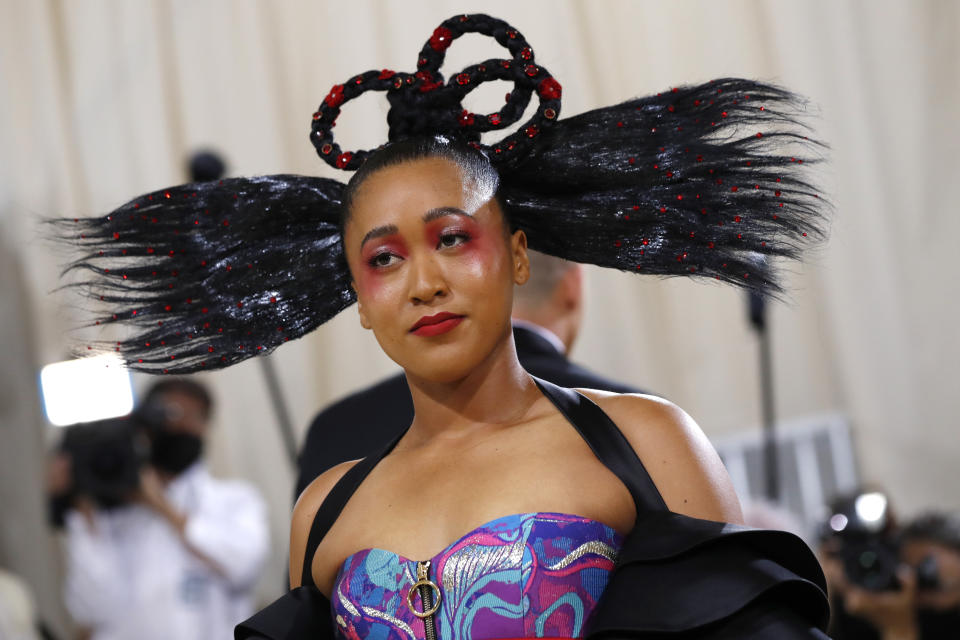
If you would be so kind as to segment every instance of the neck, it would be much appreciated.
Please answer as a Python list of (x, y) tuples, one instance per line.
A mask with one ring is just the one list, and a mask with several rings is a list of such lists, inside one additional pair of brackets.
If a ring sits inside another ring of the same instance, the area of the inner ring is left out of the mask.
[(541, 395), (534, 382), (518, 361), (512, 333), (508, 331), (507, 335), (487, 358), (464, 377), (450, 382), (435, 382), (426, 380), (408, 372), (407, 376), (415, 411), (415, 417), (410, 429), (408, 442), (415, 445), (440, 437), (457, 437), (487, 426), (504, 426), (520, 422), (528, 413), (532, 406)]

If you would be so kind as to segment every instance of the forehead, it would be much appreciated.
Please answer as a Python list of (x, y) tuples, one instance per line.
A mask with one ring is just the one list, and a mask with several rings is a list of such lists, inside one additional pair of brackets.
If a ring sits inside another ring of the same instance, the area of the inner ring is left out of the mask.
[(493, 202), (495, 184), (485, 184), (463, 170), (453, 161), (443, 158), (425, 158), (385, 167), (368, 176), (360, 186), (352, 199), (346, 234), (384, 224), (397, 224), (405, 218), (415, 216), (419, 219), (425, 212), (438, 207), (456, 207), (474, 216)]

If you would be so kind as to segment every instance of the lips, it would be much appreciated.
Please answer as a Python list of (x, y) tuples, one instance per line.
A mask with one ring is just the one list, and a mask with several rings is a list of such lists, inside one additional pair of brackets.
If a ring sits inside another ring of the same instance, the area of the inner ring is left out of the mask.
[(424, 316), (417, 321), (410, 330), (410, 333), (422, 336), (433, 336), (445, 333), (453, 329), (463, 320), (464, 316), (447, 312), (443, 312), (430, 316)]

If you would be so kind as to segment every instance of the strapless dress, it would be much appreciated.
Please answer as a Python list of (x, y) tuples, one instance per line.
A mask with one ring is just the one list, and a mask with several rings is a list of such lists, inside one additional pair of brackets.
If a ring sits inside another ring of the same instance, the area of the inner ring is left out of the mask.
[[(510, 638), (581, 638), (614, 567), (623, 537), (607, 525), (579, 516), (541, 512), (507, 515), (477, 527), (426, 561), (413, 560), (383, 549), (365, 549), (347, 557), (335, 581), (330, 604), (337, 637), (353, 640), (430, 639), (426, 626), (432, 623), (436, 637), (446, 640), (484, 640)], [(433, 584), (426, 603), (414, 586), (424, 565)], [(435, 613), (425, 621), (413, 613), (428, 610), (437, 604)]]

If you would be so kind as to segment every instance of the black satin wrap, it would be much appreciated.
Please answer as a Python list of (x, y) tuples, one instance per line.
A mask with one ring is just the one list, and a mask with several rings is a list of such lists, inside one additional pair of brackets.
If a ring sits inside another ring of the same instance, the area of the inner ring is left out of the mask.
[(315, 586), (305, 585), (293, 589), (236, 627), (234, 636), (236, 640), (245, 639), (258, 640), (262, 639), (317, 640), (334, 639), (330, 602)]
[(670, 512), (659, 512), (638, 521), (621, 550), (616, 567), (589, 624), (588, 638), (741, 638), (762, 639), (823, 638), (829, 616), (825, 580), (816, 558), (801, 539), (789, 533), (697, 519)]
[[(770, 639), (823, 638), (829, 614), (823, 574), (812, 552), (799, 538), (787, 532), (753, 529), (744, 526), (696, 519), (670, 512), (659, 512), (642, 519), (624, 542), (616, 567), (592, 617), (586, 637), (598, 639), (641, 638), (715, 639), (728, 638)], [(236, 640), (334, 640), (330, 601), (314, 586), (301, 586), (289, 592), (236, 628)]]

